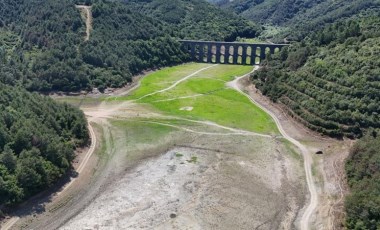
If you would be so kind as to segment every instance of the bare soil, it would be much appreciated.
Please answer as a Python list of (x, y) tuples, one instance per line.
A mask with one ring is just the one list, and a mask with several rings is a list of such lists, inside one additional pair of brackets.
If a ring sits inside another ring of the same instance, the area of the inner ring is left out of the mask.
[[(299, 211), (303, 206), (305, 191), (304, 177), (300, 159), (289, 154), (289, 149), (278, 139), (249, 135), (211, 135), (194, 133), (178, 130), (151, 142), (139, 144), (135, 146), (126, 145), (125, 131), (108, 122), (113, 119), (124, 120), (139, 117), (160, 117), (142, 106), (128, 102), (124, 103), (105, 102), (93, 107), (87, 107), (83, 109), (90, 118), (98, 132), (98, 140), (106, 149), (95, 157), (101, 159), (88, 166), (90, 176), (77, 182), (85, 185), (72, 188), (60, 197), (59, 201), (45, 204), (45, 212), (32, 214), (19, 220), (12, 228), (43, 229), (133, 229), (139, 228), (152, 229), (230, 229), (238, 226), (239, 229), (295, 229), (294, 222)], [(225, 128), (205, 123), (196, 123), (196, 129), (200, 131), (220, 133), (226, 133)]]
[(240, 81), (240, 83), (243, 87), (245, 92), (249, 94), (256, 101), (275, 114), (279, 119), (285, 131), (297, 140), (303, 143), (313, 153), (319, 151), (323, 151), (322, 155), (315, 154), (313, 158), (314, 162), (314, 179), (316, 180), (318, 188), (318, 196), (319, 203), (312, 219), (314, 229), (343, 229), (344, 217), (344, 197), (348, 190), (345, 177), (345, 172), (344, 167), (345, 161), (348, 156), (349, 150), (353, 143), (353, 140), (339, 140), (323, 136), (305, 127), (290, 116), (282, 106), (271, 101), (260, 93), (250, 82), (248, 76)]
[[(130, 102), (101, 102), (103, 103), (85, 105), (83, 109), (94, 125), (98, 142), (97, 154), (92, 156), (86, 169), (71, 187), (56, 200), (39, 201), (40, 211), (29, 210), (11, 229), (190, 229), (296, 229), (307, 197), (304, 172), (301, 159), (295, 150), (290, 149), (280, 138), (252, 135), (206, 122), (182, 125), (182, 129), (174, 129), (169, 133), (142, 143), (131, 144), (124, 129), (115, 125), (110, 121), (149, 118), (162, 118), (165, 117), (141, 105)], [(246, 91), (263, 105), (278, 116), (284, 128), (312, 151), (323, 150), (323, 155), (314, 156), (315, 170), (318, 185), (319, 203), (316, 213), (313, 217), (313, 228), (318, 229), (338, 229), (342, 220), (342, 198), (345, 192), (343, 163), (351, 142), (347, 141), (340, 141), (320, 136), (300, 126), (277, 106), (259, 94), (253, 86), (245, 78)], [(188, 132), (190, 128), (197, 132)], [(224, 135), (230, 131), (232, 135)]]
[(134, 168), (120, 175), (82, 211), (65, 225), (61, 229), (165, 229), (257, 229), (290, 229), (294, 227), (293, 222), (299, 210), (303, 206), (304, 188), (302, 167), (299, 167), (299, 162), (288, 156), (282, 144), (273, 139), (254, 137), (227, 137), (186, 134), (187, 139), (191, 139), (191, 143), (182, 142), (182, 147), (176, 147), (164, 153), (145, 161)]
[(90, 38), (90, 36), (92, 28), (93, 20), (92, 15), (91, 6), (82, 5), (78, 5), (75, 7), (81, 10), (82, 17), (85, 19), (86, 28), (86, 32), (85, 41), (88, 41)]

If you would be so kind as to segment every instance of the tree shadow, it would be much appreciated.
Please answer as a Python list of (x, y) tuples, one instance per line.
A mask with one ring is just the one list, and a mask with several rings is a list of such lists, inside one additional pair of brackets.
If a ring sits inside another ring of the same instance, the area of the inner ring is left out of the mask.
[(8, 215), (22, 218), (31, 215), (36, 214), (40, 214), (46, 212), (46, 205), (52, 202), (54, 197), (60, 192), (61, 192), (68, 183), (75, 178), (77, 178), (79, 174), (72, 168), (60, 179), (52, 186), (44, 191), (37, 194), (22, 203), (10, 206), (6, 206), (3, 208), (3, 212)]

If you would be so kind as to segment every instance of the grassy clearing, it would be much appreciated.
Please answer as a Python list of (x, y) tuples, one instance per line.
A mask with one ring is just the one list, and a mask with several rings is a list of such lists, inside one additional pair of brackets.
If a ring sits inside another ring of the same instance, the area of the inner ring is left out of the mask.
[(195, 72), (210, 65), (211, 64), (202, 64), (190, 63), (192, 64), (187, 64), (163, 69), (155, 72), (145, 77), (141, 81), (141, 85), (144, 87), (140, 87), (129, 96), (116, 98), (120, 100), (131, 99), (136, 99), (141, 97), (145, 95), (168, 87), (174, 83), (174, 82)]
[[(213, 121), (222, 125), (263, 133), (272, 133), (276, 130), (276, 126), (267, 114), (252, 104), (247, 98), (231, 89), (227, 89), (221, 92), (217, 92), (213, 95), (209, 95), (193, 98), (170, 101), (165, 101), (153, 103), (152, 104), (155, 108), (173, 115), (182, 116), (192, 119), (201, 119)], [(185, 107), (193, 107), (193, 111), (180, 110)]]
[[(252, 66), (223, 65), (219, 65), (203, 71), (188, 80), (181, 83), (174, 88), (168, 91), (150, 96), (137, 101), (139, 103), (145, 103), (155, 109), (170, 115), (174, 115), (190, 119), (207, 120), (215, 122), (222, 125), (262, 133), (269, 133), (274, 134), (278, 132), (275, 124), (269, 115), (253, 104), (243, 95), (232, 89), (227, 88), (226, 82), (233, 80), (236, 76), (240, 76), (246, 74), (252, 70)], [(208, 66), (204, 64), (188, 64), (166, 69), (157, 72), (144, 78), (139, 89), (130, 97), (121, 99), (133, 99), (158, 90), (165, 88), (172, 85), (164, 83), (169, 81), (178, 80), (198, 70)], [(193, 97), (192, 96), (201, 94), (201, 96)], [(185, 107), (192, 109), (184, 110)], [(165, 78), (166, 74), (170, 77)]]
[(230, 65), (218, 65), (217, 67), (211, 68), (204, 71), (203, 71), (196, 76), (194, 77), (207, 77), (215, 79), (217, 79), (225, 81), (231, 81), (233, 80), (235, 76), (241, 76), (248, 73), (248, 72), (252, 71), (252, 66), (248, 66)]
[(157, 124), (144, 122), (141, 120), (133, 119), (135, 120), (112, 120), (111, 123), (114, 126), (120, 128), (126, 132), (127, 146), (131, 146), (148, 143), (155, 143), (159, 142), (160, 138), (161, 138), (167, 135), (171, 132), (177, 130), (174, 128)]

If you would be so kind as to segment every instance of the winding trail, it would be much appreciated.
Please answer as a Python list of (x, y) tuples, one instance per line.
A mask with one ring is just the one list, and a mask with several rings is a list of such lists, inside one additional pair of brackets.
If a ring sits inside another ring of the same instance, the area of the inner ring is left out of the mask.
[(226, 84), (236, 90), (247, 97), (253, 103), (270, 115), (275, 122), (280, 132), (285, 139), (289, 141), (300, 149), (303, 156), (304, 162), (304, 168), (305, 170), (307, 183), (310, 195), (310, 202), (302, 216), (300, 222), (300, 230), (310, 230), (310, 218), (316, 208), (318, 204), (318, 196), (314, 179), (312, 173), (312, 168), (313, 160), (310, 153), (306, 147), (298, 141), (293, 138), (288, 134), (286, 132), (283, 128), (281, 123), (276, 115), (256, 101), (250, 96), (242, 91), (238, 85), (238, 81), (243, 78), (252, 73), (258, 69), (257, 66), (253, 71), (243, 76), (235, 78), (235, 80)]
[[(281, 123), (275, 114), (270, 111), (259, 103), (257, 102), (250, 96), (245, 93), (239, 88), (238, 81), (243, 78), (252, 73), (258, 69), (258, 66), (254, 70), (247, 74), (240, 77), (235, 78), (235, 80), (227, 83), (227, 87), (228, 86), (236, 90), (240, 93), (245, 96), (253, 103), (270, 115), (275, 122), (282, 136), (287, 140), (299, 148), (303, 156), (304, 162), (304, 168), (306, 175), (307, 184), (310, 195), (310, 202), (305, 211), (300, 221), (300, 230), (310, 230), (310, 220), (311, 216), (316, 208), (318, 204), (318, 196), (314, 179), (312, 173), (312, 168), (313, 160), (310, 153), (306, 147), (298, 141), (289, 135), (283, 128)], [(216, 64), (208, 67), (199, 70), (177, 81), (170, 86), (166, 88), (143, 96), (138, 99), (137, 100), (173, 89), (180, 83), (185, 81), (199, 73), (210, 68), (217, 66)], [(192, 130), (186, 130), (191, 132)], [(261, 136), (267, 136), (266, 134)]]
[(147, 94), (135, 100), (140, 100), (147, 97), (152, 96), (159, 93), (164, 93), (162, 92), (168, 91), (174, 88), (179, 84), (185, 81), (199, 73), (203, 71), (214, 67), (218, 65), (216, 64), (217, 65), (213, 65), (200, 69), (197, 71), (187, 76), (182, 78), (179, 80), (175, 82), (170, 86), (164, 89), (156, 91), (152, 93)]
[(162, 102), (169, 101), (173, 101), (183, 99), (193, 98), (201, 96), (203, 96), (206, 94), (196, 94), (194, 95), (187, 96), (177, 97), (175, 98), (165, 99), (153, 101), (153, 103)]
[(86, 13), (86, 34), (85, 41), (88, 41), (90, 38), (90, 34), (92, 29), (92, 25), (93, 19), (92, 17), (91, 6), (81, 5), (76, 5), (76, 8), (81, 10), (85, 15)]
[(56, 197), (71, 187), (72, 185), (77, 179), (80, 174), (82, 173), (86, 166), (89, 160), (95, 151), (96, 145), (97, 145), (97, 141), (95, 133), (92, 126), (90, 122), (88, 122), (88, 128), (90, 133), (91, 143), (90, 147), (81, 163), (76, 170), (76, 171), (78, 174), (79, 175), (71, 180), (68, 184), (64, 186), (64, 188), (55, 195)]
[(178, 117), (178, 120), (182, 120), (201, 124), (223, 129), (230, 131), (231, 132), (226, 133), (214, 132), (203, 132), (194, 130), (180, 126), (176, 125), (173, 125), (161, 122), (149, 121), (142, 121), (146, 123), (156, 124), (169, 127), (180, 129), (188, 132), (205, 135), (226, 136), (238, 135), (243, 136), (258, 136), (266, 138), (272, 138), (272, 136), (268, 135), (251, 132), (248, 131), (235, 129), (219, 125), (215, 123), (204, 121), (206, 122), (192, 120), (184, 119), (179, 119)]
[(21, 218), (19, 217), (13, 217), (11, 218), (1, 226), (1, 230), (6, 230), (10, 229), (13, 225), (17, 223), (17, 221)]
[[(67, 184), (62, 188), (62, 190), (55, 194), (53, 199), (55, 199), (59, 197), (62, 193), (69, 189), (83, 171), (89, 160), (93, 154), (95, 150), (97, 143), (96, 135), (90, 122), (88, 122), (88, 127), (91, 140), (91, 145), (81, 163), (78, 167), (76, 171), (78, 174), (78, 176), (74, 178)], [(0, 227), (1, 230), (8, 230), (12, 228), (18, 221), (21, 218), (18, 216), (14, 216), (7, 221), (3, 223)]]
[[(291, 137), (283, 128), (281, 123), (274, 113), (273, 113), (256, 101), (250, 96), (245, 93), (239, 88), (238, 81), (258, 69), (256, 67), (253, 71), (243, 76), (235, 78), (235, 80), (227, 83), (228, 86), (236, 90), (243, 95), (247, 97), (250, 101), (270, 115), (275, 122), (282, 136), (301, 150), (304, 160), (304, 167), (306, 174), (307, 183), (310, 195), (310, 202), (302, 216), (300, 222), (300, 230), (310, 230), (310, 218), (318, 204), (318, 200), (315, 182), (312, 173), (312, 165), (313, 161), (310, 153), (307, 148), (298, 141)], [(229, 133), (223, 133), (201, 132), (179, 126), (158, 122), (149, 122), (172, 127), (195, 133), (209, 135), (254, 135), (269, 138), (273, 138), (273, 136), (246, 131), (223, 126), (209, 121), (197, 121), (175, 117), (175, 118), (190, 122), (198, 123), (224, 129), (230, 131)], [(95, 150), (97, 142), (96, 136), (90, 122), (88, 122), (88, 126), (91, 138), (91, 145), (85, 156), (77, 169), (77, 173), (81, 174)], [(173, 89), (179, 84), (194, 76), (202, 71), (215, 67), (217, 65), (213, 65), (201, 69), (175, 82), (167, 88), (142, 96), (137, 100)], [(10, 230), (16, 223), (21, 218), (16, 216), (11, 218), (1, 226), (1, 230)], [(61, 193), (69, 189), (78, 177), (71, 180), (61, 191), (55, 194), (55, 198), (61, 195)], [(127, 92), (129, 92), (139, 87), (141, 85), (138, 84)]]

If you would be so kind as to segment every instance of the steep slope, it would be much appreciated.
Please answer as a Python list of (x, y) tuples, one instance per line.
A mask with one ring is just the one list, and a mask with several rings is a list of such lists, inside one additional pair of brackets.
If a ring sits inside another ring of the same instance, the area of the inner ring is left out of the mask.
[(186, 39), (218, 40), (229, 41), (235, 41), (237, 36), (244, 37), (255, 37), (261, 29), (252, 22), (251, 22), (235, 15), (229, 11), (223, 11), (216, 7), (202, 0), (189, 0), (191, 1), (177, 0), (168, 1), (162, 0), (141, 0), (128, 0), (127, 3), (139, 12), (169, 24), (171, 28), (174, 28), (175, 36)]
[[(97, 87), (101, 90), (107, 87), (120, 87), (130, 81), (132, 75), (147, 69), (176, 64), (186, 61), (187, 57), (177, 42), (178, 38), (232, 40), (241, 35), (248, 36), (255, 36), (257, 29), (253, 24), (232, 14), (221, 12), (215, 7), (201, 0), (183, 1), (162, 1), (158, 0), (149, 2), (99, 1), (101, 0), (87, 1), (92, 7), (93, 25), (89, 41), (83, 39), (86, 35), (86, 27), (81, 17), (80, 12), (74, 5), (80, 1), (64, 0), (59, 2), (51, 0), (19, 0), (15, 1), (5, 0), (0, 3), (0, 64), (1, 82), (14, 85), (20, 83), (30, 90), (45, 91), (59, 90), (64, 91), (78, 91)], [(154, 14), (149, 10), (156, 5), (158, 7)]]
[[(280, 38), (289, 37), (292, 39), (300, 40), (307, 35), (308, 30), (312, 29), (321, 28), (327, 23), (332, 23), (342, 18), (347, 18), (369, 9), (374, 9), (380, 6), (380, 0), (319, 0), (317, 1), (311, 0), (236, 0), (232, 1), (224, 0), (214, 1), (213, 2), (223, 8), (233, 11), (242, 16), (255, 22), (268, 25), (280, 26), (283, 29), (278, 31), (274, 35)], [(269, 36), (273, 36), (273, 31)], [(283, 32), (285, 28), (289, 29)]]
[(0, 211), (4, 204), (15, 204), (27, 198), (52, 185), (71, 168), (71, 162), (74, 157), (74, 148), (88, 143), (88, 132), (85, 117), (81, 111), (65, 104), (57, 104), (52, 99), (27, 92), (23, 89), (7, 86), (0, 83)]
[(347, 229), (379, 229), (380, 225), (380, 164), (380, 137), (376, 134), (373, 136), (368, 135), (357, 143), (356, 144), (351, 151), (350, 158), (346, 165), (346, 169), (349, 185), (351, 189), (351, 193), (347, 198), (346, 204), (347, 216)]
[(277, 25), (286, 25), (298, 20), (310, 20), (306, 22), (309, 23), (314, 19), (320, 20), (323, 18), (330, 17), (340, 18), (343, 16), (348, 16), (361, 9), (368, 9), (379, 3), (378, 1), (362, 0), (350, 0), (346, 1), (340, 0), (337, 1), (333, 0), (320, 0), (316, 1), (312, 0), (239, 0), (230, 1), (228, 0), (208, 0), (211, 2), (223, 8), (235, 11), (237, 13), (251, 20), (265, 23), (269, 23)]
[(344, 135), (352, 137), (360, 137), (365, 129), (371, 128), (380, 128), (379, 111), (380, 98), (379, 89), (380, 89), (378, 72), (380, 64), (378, 57), (380, 50), (380, 19), (378, 13), (360, 18), (355, 18), (336, 23), (314, 33), (310, 33), (310, 37), (285, 49), (279, 54), (271, 57), (260, 71), (253, 76), (253, 81), (261, 91), (275, 101), (284, 105), (296, 117), (309, 127), (325, 134), (338, 137)]

